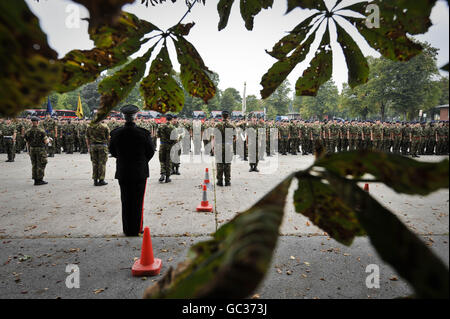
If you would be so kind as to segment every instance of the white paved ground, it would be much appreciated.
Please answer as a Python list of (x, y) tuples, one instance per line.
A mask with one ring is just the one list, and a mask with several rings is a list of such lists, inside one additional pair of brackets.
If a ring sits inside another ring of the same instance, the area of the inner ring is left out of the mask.
[[(13, 164), (4, 162), (6, 155), (0, 154), (0, 298), (141, 298), (144, 289), (151, 284), (131, 276), (130, 268), (134, 257), (139, 256), (141, 238), (124, 238), (122, 232), (119, 184), (114, 180), (115, 158), (109, 158), (107, 170), (107, 187), (96, 187), (92, 185), (89, 155), (58, 155), (50, 159), (46, 171), (47, 186), (34, 187), (31, 178), (31, 164), (27, 154), (19, 154)], [(173, 176), (170, 184), (159, 184), (159, 162), (156, 154), (150, 165), (151, 175), (147, 185), (144, 224), (151, 229), (155, 254), (164, 259), (162, 273), (184, 259), (189, 245), (199, 240), (204, 240), (219, 227), (237, 213), (248, 208), (291, 172), (308, 167), (314, 160), (312, 156), (286, 156), (271, 159), (271, 165), (260, 163), (261, 173), (248, 173), (248, 162), (238, 161), (232, 165), (232, 188), (211, 187), (207, 194), (215, 209), (213, 213), (197, 213), (195, 209), (202, 199), (201, 187), (206, 167), (210, 169), (212, 182), (214, 170), (211, 157), (205, 157), (205, 164), (198, 160), (180, 165), (182, 176)], [(408, 295), (413, 292), (403, 280), (392, 281), (395, 271), (379, 259), (366, 238), (357, 239), (351, 247), (345, 247), (328, 238), (306, 218), (296, 214), (291, 199), (286, 207), (280, 238), (268, 276), (257, 291), (261, 298), (389, 298)], [(399, 195), (383, 185), (371, 183), (370, 191), (379, 201), (389, 207), (448, 264), (449, 190), (443, 190), (426, 197)], [(72, 263), (79, 265), (83, 275), (81, 289), (71, 290), (65, 287), (65, 266)], [(382, 271), (381, 289), (367, 289), (365, 285), (365, 266), (373, 263), (381, 265)], [(421, 160), (438, 161), (444, 157), (422, 157)], [(108, 288), (100, 294), (94, 292), (103, 287)], [(296, 188), (295, 182), (291, 188), (291, 194)]]
[[(50, 183), (45, 186), (35, 187), (31, 178), (31, 164), (27, 154), (19, 154), (14, 163), (0, 162), (0, 236), (4, 238), (43, 237), (91, 237), (122, 236), (121, 221), (120, 191), (117, 181), (113, 179), (115, 168), (115, 158), (108, 159), (107, 178), (109, 185), (102, 187), (92, 186), (90, 160), (88, 155), (75, 154), (71, 155), (61, 154), (49, 159), (45, 179)], [(207, 235), (212, 233), (222, 224), (231, 218), (238, 212), (247, 209), (291, 172), (308, 167), (313, 161), (313, 156), (283, 156), (276, 158), (271, 158), (272, 166), (266, 167), (261, 163), (261, 173), (248, 173), (248, 163), (238, 160), (232, 166), (232, 188), (211, 187), (208, 193), (208, 198), (213, 204), (215, 209), (214, 213), (198, 213), (194, 210), (201, 200), (201, 186), (205, 173), (205, 168), (209, 167), (212, 182), (214, 171), (211, 157), (205, 157), (206, 163), (182, 163), (181, 168), (182, 175), (172, 177), (173, 182), (168, 184), (159, 184), (159, 162), (156, 154), (150, 163), (151, 176), (148, 181), (145, 199), (145, 211), (144, 224), (150, 227), (153, 236)], [(449, 212), (448, 190), (439, 191), (427, 197), (399, 195), (383, 185), (372, 184), (369, 191), (381, 202), (392, 209), (399, 217), (419, 234), (448, 234), (449, 224), (448, 210)], [(281, 233), (287, 235), (322, 234), (320, 230), (308, 224), (307, 219), (295, 213), (292, 201), (289, 201)], [(423, 157), (424, 160), (439, 160), (439, 157)], [(193, 159), (183, 158), (186, 162)], [(295, 189), (294, 183), (291, 190)]]

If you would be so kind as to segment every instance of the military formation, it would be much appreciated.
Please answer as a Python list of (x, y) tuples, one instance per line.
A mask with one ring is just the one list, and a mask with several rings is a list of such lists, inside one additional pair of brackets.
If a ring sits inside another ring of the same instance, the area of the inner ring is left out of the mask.
[[(136, 125), (149, 131), (155, 149), (159, 138), (160, 183), (171, 183), (170, 175), (181, 175), (180, 155), (190, 154), (208, 156), (216, 156), (219, 186), (231, 184), (230, 169), (231, 161), (225, 155), (231, 153), (240, 156), (243, 161), (249, 161), (249, 172), (258, 172), (258, 162), (266, 156), (273, 156), (277, 152), (281, 155), (307, 155), (319, 152), (333, 153), (356, 150), (374, 150), (414, 157), (425, 155), (449, 155), (449, 121), (427, 122), (397, 122), (332, 120), (328, 121), (308, 120), (277, 121), (254, 118), (230, 120), (226, 111), (221, 121), (212, 119), (203, 121), (187, 119), (180, 119), (175, 115), (168, 114), (166, 123), (159, 124), (153, 119), (137, 119)], [(63, 152), (70, 154), (77, 152), (84, 154), (90, 153), (93, 166), (93, 178), (95, 186), (102, 186), (107, 184), (104, 180), (107, 157), (107, 146), (109, 142), (109, 133), (115, 129), (124, 125), (125, 120), (112, 118), (104, 121), (98, 126), (89, 129), (89, 120), (61, 120), (48, 116), (39, 121), (36, 127), (43, 131), (48, 139), (46, 144), (39, 146), (45, 148), (45, 156), (52, 157)], [(30, 146), (27, 142), (27, 132), (33, 128), (31, 119), (0, 119), (0, 153), (7, 153), (7, 162), (14, 162), (15, 154), (30, 150)], [(224, 142), (219, 153), (214, 136), (216, 130), (222, 134), (227, 127), (235, 130), (232, 139)], [(33, 171), (33, 176), (39, 179), (39, 175)]]

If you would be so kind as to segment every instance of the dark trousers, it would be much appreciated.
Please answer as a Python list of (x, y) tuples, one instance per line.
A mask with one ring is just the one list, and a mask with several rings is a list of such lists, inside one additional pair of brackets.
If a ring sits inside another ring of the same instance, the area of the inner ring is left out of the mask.
[(123, 231), (126, 236), (136, 236), (142, 231), (143, 221), (144, 201), (147, 179), (141, 180), (119, 180), (120, 190), (121, 188), (122, 213)]

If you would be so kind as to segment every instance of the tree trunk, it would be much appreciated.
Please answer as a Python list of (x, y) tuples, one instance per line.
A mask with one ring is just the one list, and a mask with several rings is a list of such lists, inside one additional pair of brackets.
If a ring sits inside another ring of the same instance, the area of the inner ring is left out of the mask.
[(385, 116), (385, 105), (382, 101), (381, 103), (381, 121), (384, 122)]

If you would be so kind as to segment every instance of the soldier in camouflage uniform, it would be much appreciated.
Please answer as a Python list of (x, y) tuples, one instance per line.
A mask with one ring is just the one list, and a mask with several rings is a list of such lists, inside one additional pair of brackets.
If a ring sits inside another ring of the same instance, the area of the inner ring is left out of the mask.
[(171, 136), (172, 132), (175, 128), (171, 123), (173, 117), (169, 113), (166, 117), (167, 121), (166, 123), (159, 126), (157, 134), (160, 139), (159, 159), (161, 168), (160, 170), (161, 176), (158, 182), (163, 182), (167, 183), (171, 182), (170, 176), (171, 174), (171, 151), (172, 147), (177, 141), (171, 140)]
[(235, 127), (229, 120), (229, 111), (223, 111), (222, 114), (223, 121), (217, 123), (214, 130), (213, 141), (214, 146), (215, 150), (216, 168), (217, 172), (217, 186), (223, 187), (225, 182), (225, 186), (231, 186), (231, 164), (233, 157), (233, 143), (235, 131)]
[(347, 137), (349, 141), (349, 151), (353, 151), (356, 150), (357, 146), (357, 142), (359, 138), (360, 132), (360, 130), (355, 121), (351, 121), (350, 125), (349, 125), (347, 133)]
[(373, 144), (373, 150), (378, 151), (382, 151), (383, 135), (383, 129), (380, 121), (378, 120), (377, 120), (375, 125), (372, 126), (371, 135), (371, 140)]
[(74, 146), (75, 136), (77, 134), (75, 125), (74, 125), (70, 119), (67, 122), (67, 123), (63, 129), (64, 131), (64, 136), (66, 149), (66, 153), (69, 154), (73, 154), (74, 150)]
[(15, 147), (17, 134), (16, 127), (12, 121), (8, 118), (2, 128), (2, 132), (1, 133), (4, 147), (7, 154), (7, 158), (6, 162), (14, 162), (15, 158)]
[(332, 154), (336, 152), (336, 148), (338, 143), (340, 127), (339, 126), (336, 119), (335, 119), (330, 123), (328, 127), (328, 136), (329, 144), (328, 151), (327, 149), (328, 154)]
[(290, 125), (289, 126), (289, 143), (290, 151), (291, 155), (297, 155), (298, 146), (299, 142), (299, 128), (296, 121), (291, 121)]
[(287, 122), (282, 122), (280, 127), (279, 128), (279, 141), (280, 141), (279, 145), (280, 149), (279, 150), (280, 154), (285, 155), (287, 155), (288, 146), (289, 138), (289, 132), (290, 130)]
[(54, 142), (55, 144), (55, 154), (61, 154), (61, 149), (63, 145), (63, 123), (61, 119), (58, 119), (56, 124), (57, 128), (57, 135)]
[(16, 154), (20, 154), (24, 147), (24, 136), (25, 130), (23, 122), (21, 119), (14, 119), (14, 124), (16, 128), (16, 141), (15, 150)]
[(426, 131), (425, 154), (428, 155), (432, 155), (435, 153), (434, 151), (436, 143), (436, 131), (434, 125), (434, 121), (428, 124), (425, 129)]
[(419, 157), (420, 148), (422, 137), (422, 128), (419, 122), (415, 123), (414, 124), (411, 130), (411, 134), (410, 138), (411, 142), (411, 152), (410, 152), (412, 157)]
[(25, 134), (25, 139), (29, 153), (32, 165), (32, 177), (36, 186), (48, 184), (47, 182), (43, 180), (45, 173), (45, 169), (47, 162), (47, 154), (46, 145), (49, 141), (44, 130), (38, 127), (39, 119), (36, 117), (32, 117), (32, 128), (28, 130)]
[(94, 181), (94, 186), (103, 186), (109, 184), (105, 181), (106, 165), (108, 158), (108, 147), (110, 136), (110, 131), (108, 127), (105, 123), (102, 122), (98, 123), (91, 123), (88, 127), (86, 131), (86, 142), (89, 151), (93, 169), (92, 178)]
[(419, 145), (418, 155), (425, 155), (425, 150), (427, 138), (427, 133), (428, 133), (426, 129), (426, 122), (422, 122), (420, 123), (421, 131), (421, 137)]
[(395, 125), (392, 129), (393, 145), (393, 153), (396, 154), (401, 154), (402, 134), (402, 129), (401, 124), (398, 120)]
[[(88, 153), (88, 149), (86, 139), (86, 137), (88, 126), (85, 120), (80, 120), (79, 125), (78, 132), (80, 149), (80, 153), (82, 154), (86, 154)], [(106, 125), (104, 122), (103, 124), (106, 126)]]
[(54, 157), (56, 147), (55, 146), (57, 134), (57, 124), (55, 120), (51, 118), (50, 114), (47, 114), (45, 119), (42, 123), (42, 125), (45, 131), (48, 138), (51, 139), (47, 147), (48, 156), (50, 157)]
[(436, 141), (437, 139), (436, 146), (436, 155), (445, 155), (445, 148), (446, 132), (445, 128), (444, 123), (445, 122), (441, 121), (436, 129), (436, 137), (437, 135)]
[(401, 153), (403, 156), (407, 156), (410, 152), (411, 144), (411, 127), (409, 123), (402, 123), (402, 136), (401, 149)]

